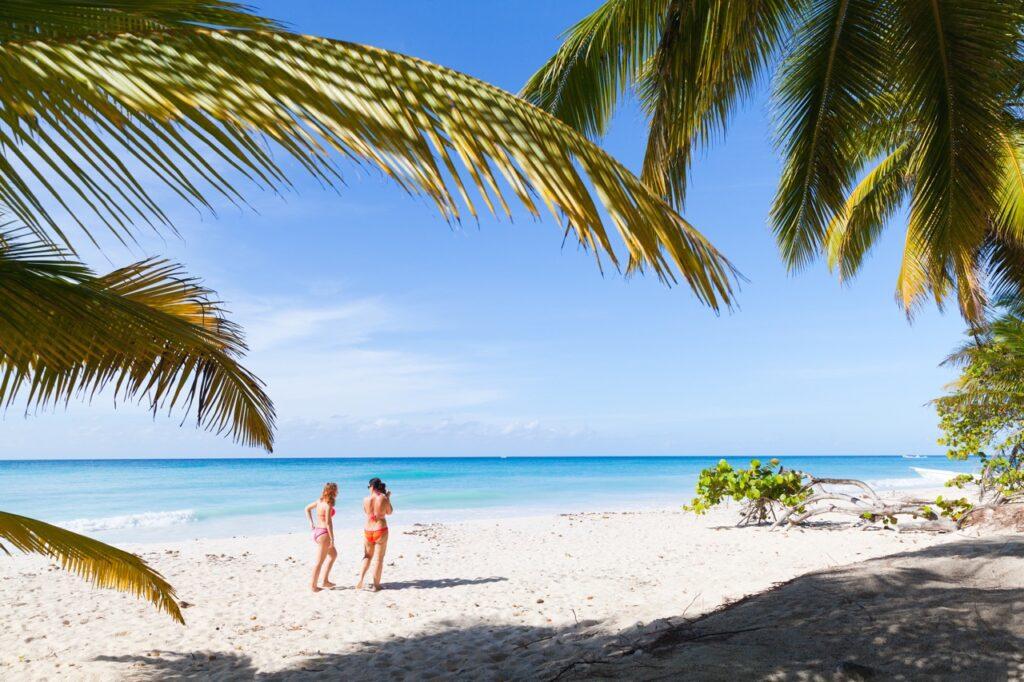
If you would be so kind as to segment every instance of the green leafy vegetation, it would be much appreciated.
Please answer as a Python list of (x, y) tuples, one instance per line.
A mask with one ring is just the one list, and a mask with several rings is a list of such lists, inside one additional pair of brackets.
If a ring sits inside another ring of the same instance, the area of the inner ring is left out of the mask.
[(988, 508), (1009, 502), (1024, 500), (1024, 302), (1007, 299), (989, 321), (970, 330), (971, 341), (947, 358), (947, 364), (960, 367), (962, 373), (951, 386), (948, 394), (934, 401), (943, 435), (939, 442), (946, 447), (948, 457), (960, 460), (975, 458), (980, 466), (977, 474), (962, 474), (945, 483), (949, 488), (962, 489), (976, 487), (979, 500), (975, 506), (963, 498), (953, 500), (938, 498), (935, 504), (942, 515), (961, 522), (974, 508)]
[(809, 497), (811, 491), (806, 487), (803, 472), (783, 468), (778, 459), (772, 459), (766, 465), (757, 459), (751, 460), (749, 469), (737, 469), (723, 459), (715, 466), (701, 471), (696, 488), (696, 497), (683, 509), (701, 515), (728, 499), (743, 503), (740, 525), (766, 522), (771, 517), (774, 521), (781, 510), (800, 506), (803, 501)]

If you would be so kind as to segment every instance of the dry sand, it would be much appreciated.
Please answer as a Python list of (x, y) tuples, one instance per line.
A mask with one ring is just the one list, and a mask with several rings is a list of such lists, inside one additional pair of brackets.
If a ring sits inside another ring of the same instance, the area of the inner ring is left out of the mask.
[(0, 679), (333, 679), (385, 675), (416, 679), (460, 675), (478, 679), (548, 679), (558, 675), (598, 674), (574, 662), (618, 658), (607, 675), (637, 677), (656, 656), (635, 646), (657, 640), (668, 629), (797, 576), (896, 553), (915, 553), (943, 543), (964, 542), (964, 536), (837, 528), (812, 528), (770, 533), (766, 528), (734, 529), (735, 511), (717, 510), (703, 518), (676, 511), (571, 515), (393, 528), (381, 593), (352, 590), (361, 553), (358, 528), (338, 529), (340, 557), (332, 579), (344, 587), (312, 595), (307, 588), (313, 547), (308, 533), (130, 546), (170, 580), (187, 606), (185, 628), (128, 596), (93, 589), (36, 557), (0, 559)]

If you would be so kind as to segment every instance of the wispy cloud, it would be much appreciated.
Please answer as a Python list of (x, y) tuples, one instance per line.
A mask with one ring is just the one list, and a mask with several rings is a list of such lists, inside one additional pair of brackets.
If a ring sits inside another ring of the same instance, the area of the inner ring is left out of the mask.
[(265, 380), (283, 418), (328, 419), (339, 415), (352, 419), (375, 419), (407, 414), (431, 414), (486, 404), (501, 397), (503, 391), (490, 385), (471, 362), (458, 356), (421, 351), (419, 341), (432, 335), (431, 325), (421, 312), (412, 313), (381, 297), (350, 298), (338, 304), (336, 295), (327, 304), (315, 296), (290, 298), (256, 299), (234, 297), (244, 304), (237, 306), (238, 318), (248, 331), (252, 352), (247, 363)]
[(294, 419), (281, 424), (281, 443), (290, 451), (300, 454), (322, 454), (340, 446), (345, 453), (378, 455), (411, 452), (422, 455), (564, 454), (582, 452), (601, 443), (602, 438), (590, 428), (581, 425), (540, 420), (491, 417), (467, 417), (448, 415), (407, 415), (392, 417), (353, 418), (339, 415), (324, 420)]

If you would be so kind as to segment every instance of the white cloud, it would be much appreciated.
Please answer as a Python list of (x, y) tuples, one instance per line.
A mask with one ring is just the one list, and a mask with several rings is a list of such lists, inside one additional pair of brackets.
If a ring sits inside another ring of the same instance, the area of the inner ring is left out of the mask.
[(420, 314), (412, 314), (378, 296), (322, 304), (317, 298), (247, 300), (236, 296), (239, 320), (247, 330), (252, 352), (245, 363), (266, 382), (282, 419), (301, 418), (324, 420), (339, 414), (351, 419), (371, 420), (415, 413), (435, 413), (480, 406), (498, 399), (504, 394), (486, 383), (471, 362), (450, 355), (420, 351), (420, 341), (432, 333)]
[(316, 347), (352, 345), (368, 342), (373, 334), (386, 330), (394, 321), (391, 313), (378, 298), (367, 298), (333, 305), (310, 306), (290, 299), (275, 299), (248, 303), (236, 308), (238, 317), (245, 320), (246, 337), (252, 352), (257, 353), (289, 346), (310, 344)]

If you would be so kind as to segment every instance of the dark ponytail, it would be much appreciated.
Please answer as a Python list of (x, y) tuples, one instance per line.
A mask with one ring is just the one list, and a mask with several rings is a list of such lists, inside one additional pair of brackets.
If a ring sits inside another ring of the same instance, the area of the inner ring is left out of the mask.
[(369, 482), (369, 487), (375, 492), (382, 495), (386, 493), (386, 487), (384, 483), (380, 478), (374, 477)]

